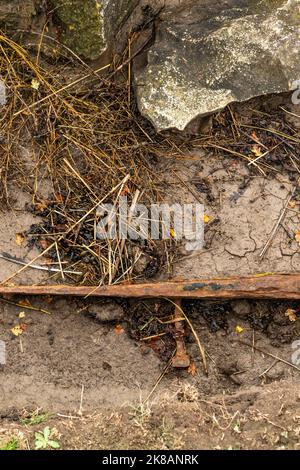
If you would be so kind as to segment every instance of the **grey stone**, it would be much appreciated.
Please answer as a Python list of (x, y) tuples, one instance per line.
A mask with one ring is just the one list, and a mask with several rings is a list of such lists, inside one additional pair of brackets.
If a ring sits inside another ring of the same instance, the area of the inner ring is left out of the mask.
[(106, 41), (104, 29), (104, 6), (102, 1), (94, 0), (86, 0), (83, 2), (79, 0), (53, 0), (56, 20), (62, 25), (62, 42), (76, 53), (88, 59), (96, 59), (106, 48)]
[(158, 131), (173, 128), (183, 130), (196, 117), (206, 115), (221, 109), (233, 102), (241, 102), (260, 95), (285, 92), (294, 89), (294, 83), (300, 76), (300, 63), (299, 59), (300, 41), (299, 29), (300, 21), (300, 0), (231, 0), (225, 1), (203, 0), (198, 2), (194, 1), (177, 8), (166, 10), (157, 26), (156, 38), (144, 61), (139, 60), (135, 68), (135, 81), (138, 103), (141, 113), (151, 121)]
[(106, 51), (113, 48), (115, 36), (137, 4), (139, 0), (122, 0), (118, 1), (112, 0), (81, 0), (52, 0), (55, 7), (55, 13), (57, 21), (60, 22), (63, 31), (62, 36), (62, 42), (79, 55), (90, 60), (94, 60), (98, 58)]
[(6, 89), (5, 85), (1, 79), (0, 80), (0, 106), (5, 105), (6, 103)]
[(144, 273), (147, 267), (153, 258), (149, 255), (148, 254), (143, 252), (139, 247), (134, 247), (133, 250), (132, 249), (135, 261), (133, 266), (133, 272), (138, 275), (140, 275)]
[[(116, 36), (139, 2), (138, 0), (51, 0), (51, 6), (53, 25), (54, 29), (59, 27), (59, 34), (61, 42), (70, 48), (77, 54), (88, 60), (97, 60), (104, 52), (108, 52), (108, 59), (111, 55), (117, 42)], [(10, 36), (18, 34), (20, 40), (26, 43), (28, 37), (18, 33), (26, 31), (40, 32), (45, 22), (47, 3), (43, 0), (0, 0), (0, 27)], [(122, 43), (120, 47), (126, 45)]]
[(88, 308), (88, 312), (95, 316), (98, 321), (103, 322), (120, 321), (124, 319), (124, 310), (119, 304), (112, 300), (109, 300), (102, 303), (97, 303), (93, 304)]
[(251, 307), (250, 303), (246, 300), (238, 300), (232, 302), (232, 309), (235, 315), (240, 318), (244, 318), (251, 313)]
[(25, 29), (29, 28), (31, 24), (32, 18), (35, 14), (35, 7), (34, 0), (0, 0), (0, 28), (10, 32), (15, 32), (19, 29)]

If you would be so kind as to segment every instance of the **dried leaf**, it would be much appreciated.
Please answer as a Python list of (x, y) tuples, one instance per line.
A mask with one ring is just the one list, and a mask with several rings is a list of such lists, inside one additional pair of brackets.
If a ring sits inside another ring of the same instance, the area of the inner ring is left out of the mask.
[(291, 322), (295, 322), (297, 319), (296, 310), (290, 308), (286, 310), (285, 314), (286, 318), (287, 316)]
[(11, 331), (13, 335), (18, 337), (19, 336), (23, 333), (24, 330), (22, 329), (20, 325), (18, 325), (14, 327), (11, 330)]
[(251, 152), (257, 157), (261, 156), (263, 153), (261, 148), (258, 144), (254, 144), (251, 148)]
[(295, 239), (300, 246), (300, 230), (299, 230), (295, 232)]
[(44, 201), (42, 201), (34, 204), (35, 208), (36, 211), (40, 212), (44, 212), (48, 207), (50, 203), (50, 201), (46, 200)]
[(297, 203), (295, 200), (290, 200), (288, 204), (290, 208), (294, 209)]
[(17, 303), (19, 303), (19, 305), (26, 307), (30, 307), (32, 306), (28, 299), (24, 299), (22, 300), (21, 300)]
[(31, 87), (35, 90), (38, 90), (40, 85), (40, 82), (36, 79), (32, 79), (31, 83)]
[(127, 185), (126, 185), (121, 192), (121, 196), (126, 196), (124, 195), (130, 194), (130, 190)]
[(120, 335), (124, 333), (124, 327), (123, 329), (122, 325), (119, 324), (115, 326), (114, 330), (117, 335)]
[(244, 328), (238, 325), (235, 327), (235, 332), (238, 334), (240, 334), (244, 332)]
[(254, 130), (251, 134), (251, 136), (254, 140), (258, 140), (258, 137), (255, 131)]
[(62, 194), (58, 193), (56, 193), (55, 196), (55, 200), (59, 203), (63, 202), (64, 200), (64, 198)]
[(15, 240), (16, 244), (19, 246), (20, 246), (24, 243), (25, 237), (22, 233), (16, 233)]
[(190, 366), (188, 368), (188, 373), (192, 375), (194, 377), (197, 373), (197, 367), (195, 363), (196, 362), (191, 362)]
[(21, 311), (23, 312), (20, 312), (18, 316), (20, 320), (21, 319), (25, 318), (25, 312)]

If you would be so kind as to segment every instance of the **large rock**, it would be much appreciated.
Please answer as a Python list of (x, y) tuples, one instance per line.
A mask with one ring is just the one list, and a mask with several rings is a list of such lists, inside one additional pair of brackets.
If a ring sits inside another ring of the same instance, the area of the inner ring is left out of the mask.
[(70, 48), (79, 55), (87, 59), (92, 60), (99, 58), (104, 51), (113, 49), (115, 36), (122, 25), (138, 3), (138, 0), (84, 0), (51, 0), (55, 7), (55, 14), (57, 21), (62, 25), (62, 41)]
[(31, 24), (32, 18), (35, 13), (35, 7), (34, 0), (0, 0), (0, 29), (3, 29), (7, 31), (14, 32), (19, 29), (27, 29)]
[(197, 116), (205, 115), (221, 109), (231, 102), (244, 101), (259, 95), (283, 92), (293, 89), (293, 82), (300, 78), (300, 0), (233, 0), (223, 1), (203, 0), (191, 2), (176, 9), (165, 11), (162, 21), (158, 24), (155, 43), (150, 49), (142, 66), (136, 66), (135, 79), (139, 109), (144, 116), (151, 120), (157, 130), (175, 128), (182, 130)]
[(106, 42), (104, 30), (104, 6), (102, 1), (94, 0), (85, 0), (84, 2), (80, 0), (52, 0), (55, 7), (55, 17), (62, 27), (62, 42), (78, 54), (88, 59), (96, 59), (106, 47)]
[[(98, 59), (106, 50), (110, 58), (118, 40), (116, 36), (139, 2), (138, 0), (48, 0), (0, 0), (0, 27), (10, 36), (15, 36), (25, 31), (41, 32), (47, 17), (53, 19), (53, 24), (49, 22), (50, 32), (54, 37), (59, 37), (62, 42), (77, 54), (88, 60)], [(25, 45), (28, 39), (26, 35), (21, 34), (20, 39)], [(125, 37), (125, 43), (117, 44), (121, 49), (126, 43)]]

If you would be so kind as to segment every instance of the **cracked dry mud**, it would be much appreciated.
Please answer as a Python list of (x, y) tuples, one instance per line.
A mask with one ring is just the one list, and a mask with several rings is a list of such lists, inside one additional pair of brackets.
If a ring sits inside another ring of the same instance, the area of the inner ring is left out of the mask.
[[(175, 277), (194, 278), (204, 278), (233, 275), (245, 275), (270, 272), (297, 272), (299, 268), (299, 246), (295, 239), (295, 233), (298, 229), (300, 221), (297, 210), (287, 210), (286, 216), (265, 256), (261, 257), (260, 254), (268, 239), (285, 206), (287, 198), (295, 185), (280, 176), (270, 179), (260, 176), (249, 176), (244, 164), (233, 162), (230, 158), (225, 162), (205, 154), (198, 158), (196, 163), (192, 160), (183, 167), (180, 165), (180, 173), (185, 175), (186, 180), (197, 181), (196, 186), (202, 182), (211, 187), (214, 194), (213, 201), (208, 201), (207, 196), (203, 198), (205, 213), (210, 217), (210, 221), (205, 227), (205, 236), (203, 250), (176, 264), (174, 270)], [(197, 202), (196, 198), (187, 190), (181, 191), (180, 199), (188, 203)], [(243, 187), (246, 180), (246, 187)]]

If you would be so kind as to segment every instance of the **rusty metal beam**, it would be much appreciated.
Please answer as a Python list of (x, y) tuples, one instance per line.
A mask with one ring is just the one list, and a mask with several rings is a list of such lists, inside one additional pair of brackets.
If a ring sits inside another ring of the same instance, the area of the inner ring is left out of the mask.
[(300, 274), (274, 274), (270, 275), (257, 275), (250, 277), (237, 277), (218, 279), (185, 281), (181, 280), (167, 282), (132, 284), (122, 284), (98, 287), (88, 286), (59, 285), (29, 286), (4, 286), (0, 285), (0, 294), (44, 295), (63, 296), (79, 296), (84, 297), (90, 295), (100, 297), (154, 298), (166, 298), (231, 299), (246, 298), (269, 299), (300, 299)]

